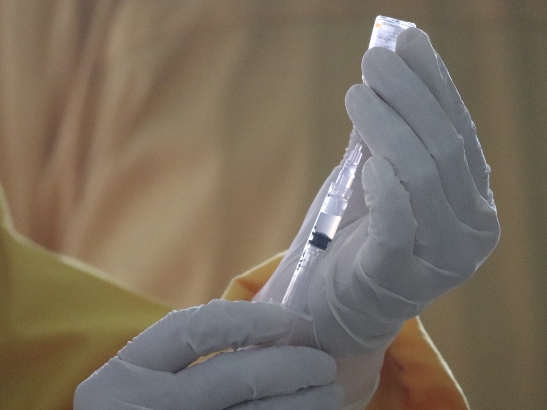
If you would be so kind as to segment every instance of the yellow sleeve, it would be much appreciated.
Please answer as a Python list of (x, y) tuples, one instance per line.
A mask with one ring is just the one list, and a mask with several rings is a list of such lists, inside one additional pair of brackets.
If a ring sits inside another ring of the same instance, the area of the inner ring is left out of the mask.
[[(467, 410), (469, 407), (462, 391), (447, 365), (429, 337), (418, 317), (407, 321), (387, 351), (381, 374), (380, 384), (367, 410), (433, 410), (437, 409), (450, 410)], [(279, 254), (253, 269), (233, 279), (222, 297), (229, 300), (250, 300), (267, 281), (283, 257), (283, 254)]]
[(72, 409), (73, 394), (77, 385), (103, 364), (132, 338), (171, 310), (165, 306), (124, 289), (100, 272), (80, 262), (52, 252), (39, 246), (23, 237), (14, 230), (3, 192), (0, 185), (0, 405), (1, 409), (19, 409), (52, 410)]

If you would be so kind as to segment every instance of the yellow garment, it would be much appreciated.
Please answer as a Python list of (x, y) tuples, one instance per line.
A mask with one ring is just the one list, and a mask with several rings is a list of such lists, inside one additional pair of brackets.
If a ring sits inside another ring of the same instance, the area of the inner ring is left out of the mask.
[[(36, 410), (71, 409), (74, 389), (79, 383), (116, 353), (130, 339), (166, 314), (170, 308), (125, 289), (100, 272), (78, 261), (52, 252), (29, 241), (14, 230), (3, 193), (0, 187), (0, 301), (1, 305), (0, 314), (0, 409), (5, 410), (31, 409)], [(425, 409), (462, 410), (467, 409), (463, 395), (416, 319), (408, 322), (387, 352), (379, 389), (369, 410), (412, 410)], [(242, 299), (250, 300), (271, 275), (281, 259), (279, 255), (234, 280), (223, 296), (229, 300)]]
[(125, 289), (102, 273), (76, 260), (52, 252), (29, 241), (14, 230), (2, 190), (0, 186), (0, 368), (0, 409), (5, 410), (59, 410), (72, 408), (73, 393), (77, 385), (111, 357), (132, 338), (166, 314), (169, 308)]

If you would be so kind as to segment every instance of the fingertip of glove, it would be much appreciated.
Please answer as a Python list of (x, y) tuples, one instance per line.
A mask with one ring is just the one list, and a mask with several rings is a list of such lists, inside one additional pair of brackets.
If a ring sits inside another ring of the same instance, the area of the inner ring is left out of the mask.
[(362, 107), (365, 102), (367, 90), (369, 87), (363, 84), (355, 84), (349, 88), (346, 94), (345, 101), (347, 112), (351, 115), (354, 111), (360, 107)]
[(376, 173), (394, 175), (394, 171), (392, 166), (390, 162), (386, 159), (382, 157), (373, 156), (366, 161), (363, 168), (364, 173), (366, 168), (368, 172), (372, 171)]
[(361, 63), (361, 67), (364, 79), (366, 80), (366, 73), (376, 69), (380, 66), (395, 53), (387, 48), (381, 47), (373, 47), (368, 49), (363, 56)]
[(413, 43), (424, 42), (430, 43), (429, 36), (422, 30), (418, 28), (414, 27), (410, 27), (399, 34), (396, 45), (398, 47), (405, 46), (409, 45)]
[(425, 32), (417, 28), (410, 28), (405, 30), (398, 36), (396, 46), (396, 53), (408, 64), (413, 65), (412, 62), (417, 59), (420, 60), (427, 59), (428, 56), (432, 55), (436, 55), (433, 46), (429, 37)]
[(325, 369), (325, 373), (330, 376), (330, 377), (333, 382), (336, 378), (337, 374), (337, 365), (336, 361), (333, 356), (327, 353), (320, 350), (314, 349), (315, 352), (322, 358)]
[(369, 88), (364, 84), (354, 84), (349, 88), (347, 92), (346, 97), (351, 96), (357, 93), (364, 92), (362, 91), (366, 88)]
[(394, 168), (388, 160), (384, 158), (376, 156), (373, 156), (365, 162), (362, 172), (363, 187), (366, 194), (370, 193), (370, 190), (376, 192), (380, 186), (384, 197), (388, 195), (392, 206), (397, 200), (407, 202), (409, 197), (409, 193), (404, 188), (396, 174)]

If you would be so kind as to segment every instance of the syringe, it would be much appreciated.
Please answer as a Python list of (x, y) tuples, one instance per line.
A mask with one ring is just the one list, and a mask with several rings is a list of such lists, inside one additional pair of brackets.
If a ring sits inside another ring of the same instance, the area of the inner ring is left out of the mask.
[[(350, 188), (355, 176), (356, 171), (362, 155), (361, 151), (362, 145), (357, 143), (345, 162), (335, 182), (331, 185), (300, 258), (281, 303), (305, 320), (311, 320), (310, 303), (310, 293), (317, 265), (329, 243), (333, 240), (352, 192)], [(374, 25), (370, 41), (369, 48), (377, 46), (395, 50), (396, 41), (399, 34), (404, 30), (410, 27), (416, 27), (414, 23), (383, 16), (377, 16)]]
[(329, 243), (333, 240), (352, 192), (350, 188), (355, 176), (358, 165), (362, 156), (362, 143), (357, 143), (350, 153), (336, 179), (331, 185), (322, 205), (320, 212), (315, 222), (307, 243), (305, 246), (282, 301), (282, 304), (304, 319), (311, 320), (311, 316), (309, 304), (309, 294), (317, 264), (321, 258)]

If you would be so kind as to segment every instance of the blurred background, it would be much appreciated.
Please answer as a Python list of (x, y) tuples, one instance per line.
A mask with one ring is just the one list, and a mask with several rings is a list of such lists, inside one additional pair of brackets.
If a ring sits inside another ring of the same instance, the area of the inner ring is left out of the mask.
[(0, 25), (2, 124), (0, 128), (0, 175), (18, 230), (42, 245), (97, 266), (128, 287), (176, 307), (195, 305), (219, 296), (230, 278), (288, 247), (317, 189), (342, 156), (352, 127), (343, 105), (347, 88), (361, 81), (360, 60), (367, 48), (374, 19), (379, 14), (410, 21), (427, 32), (449, 70), (475, 122), (485, 155), (492, 168), (491, 181), (502, 227), (501, 243), (474, 278), (435, 302), (422, 316), (425, 326), (465, 391), (472, 409), (547, 410), (547, 189), (547, 2), (543, 0), (466, 0), (462, 1), (406, 0), (331, 1), (317, 0), (128, 1), (66, 2), (2, 2)]

